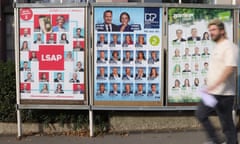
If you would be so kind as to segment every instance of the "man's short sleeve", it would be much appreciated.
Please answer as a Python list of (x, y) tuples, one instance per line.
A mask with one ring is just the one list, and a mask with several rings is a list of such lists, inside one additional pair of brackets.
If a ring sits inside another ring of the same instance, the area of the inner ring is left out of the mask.
[(225, 65), (228, 66), (238, 66), (238, 49), (236, 45), (235, 44), (231, 44), (229, 48), (228, 46), (225, 51)]

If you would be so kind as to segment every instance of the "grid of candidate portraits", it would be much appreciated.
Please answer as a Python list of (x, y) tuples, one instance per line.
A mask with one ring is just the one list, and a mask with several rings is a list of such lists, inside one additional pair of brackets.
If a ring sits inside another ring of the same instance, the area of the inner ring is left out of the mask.
[(136, 16), (140, 14), (144, 15), (147, 10), (148, 13), (152, 11), (160, 16), (161, 10), (158, 8), (133, 8), (129, 9), (125, 8), (95, 8), (95, 12), (99, 16), (95, 16), (95, 24), (94, 43), (95, 49), (94, 58), (95, 66), (94, 77), (95, 81), (94, 96), (94, 101), (160, 101), (161, 75), (161, 44), (160, 42), (156, 45), (151, 44), (150, 40), (153, 35), (161, 39), (159, 35), (161, 31), (160, 23), (161, 19), (154, 21), (154, 28), (149, 26), (153, 26), (148, 21), (148, 29), (145, 29), (144, 17)]
[(85, 87), (84, 74), (84, 53), (85, 49), (84, 26), (84, 8), (76, 8), (66, 9), (57, 8), (53, 10), (51, 9), (32, 9), (33, 15), (31, 19), (29, 20), (20, 19), (20, 87), (21, 99), (50, 99), (63, 100), (67, 99), (76, 100), (84, 100)]
[(169, 81), (168, 89), (169, 93), (168, 98), (168, 103), (175, 103), (197, 102), (201, 99), (197, 93), (198, 88), (206, 86), (206, 74), (208, 70), (208, 66), (209, 58), (211, 54), (211, 48), (213, 47), (213, 43), (208, 40), (200, 40), (198, 41), (173, 42), (170, 46), (168, 57), (169, 62), (168, 71), (169, 69), (168, 83)]
[[(145, 34), (121, 33), (114, 32), (110, 33), (98, 32), (97, 37), (95, 55), (95, 64), (96, 62), (95, 71), (96, 87), (95, 96), (95, 100), (120, 101), (160, 101), (160, 73), (161, 75), (160, 66), (160, 59), (161, 54), (159, 48), (149, 47), (146, 43), (139, 47), (136, 44), (139, 38), (143, 36), (147, 40), (149, 35)], [(130, 44), (125, 45), (125, 39), (130, 35), (133, 42)], [(117, 36), (119, 43), (116, 45), (112, 46), (113, 38)], [(100, 40), (103, 35), (106, 42), (102, 45), (98, 45)]]

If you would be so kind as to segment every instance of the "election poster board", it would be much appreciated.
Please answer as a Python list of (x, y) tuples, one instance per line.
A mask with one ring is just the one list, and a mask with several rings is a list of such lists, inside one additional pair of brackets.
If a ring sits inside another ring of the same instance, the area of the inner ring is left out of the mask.
[(226, 9), (221, 9), (193, 8), (169, 8), (168, 11), (168, 74), (168, 78), (167, 82), (168, 86), (167, 93), (167, 105), (194, 105), (201, 100), (197, 90), (206, 86), (207, 81), (206, 76), (208, 69), (208, 65), (209, 59), (212, 54), (212, 50), (215, 44), (211, 39), (208, 30), (207, 26), (210, 20), (217, 18), (223, 21), (225, 25), (227, 31), (227, 35), (230, 40), (233, 40), (233, 17), (232, 10)]
[(162, 79), (161, 75), (163, 70), (162, 65), (162, 9), (154, 7), (100, 7), (94, 7), (94, 84), (94, 105), (121, 106), (162, 106), (162, 87), (161, 83)]
[(85, 47), (85, 8), (19, 8), (19, 53), (20, 57), (19, 62), (20, 67), (19, 71), (20, 77), (20, 98), (21, 102), (33, 101), (44, 101), (41, 103), (48, 103), (62, 101), (63, 103), (72, 102), (79, 104), (87, 104), (87, 99), (85, 95)]

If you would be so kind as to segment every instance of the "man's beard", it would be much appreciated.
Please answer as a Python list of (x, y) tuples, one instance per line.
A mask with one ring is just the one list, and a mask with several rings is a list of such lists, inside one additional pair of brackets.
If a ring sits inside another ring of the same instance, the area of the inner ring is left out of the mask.
[(217, 34), (219, 35), (216, 35), (216, 37), (212, 37), (211, 35), (213, 41), (217, 42), (221, 39), (222, 35), (221, 34)]

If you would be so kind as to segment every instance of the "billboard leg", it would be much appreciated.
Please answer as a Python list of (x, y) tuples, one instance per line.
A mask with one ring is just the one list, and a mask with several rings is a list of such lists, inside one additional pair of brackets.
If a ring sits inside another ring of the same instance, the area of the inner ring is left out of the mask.
[(93, 137), (94, 136), (93, 131), (93, 111), (91, 110), (89, 110), (89, 125), (90, 133), (90, 137)]
[(17, 109), (17, 129), (18, 133), (17, 138), (18, 139), (20, 140), (22, 136), (22, 129), (21, 118), (21, 114), (20, 109)]

